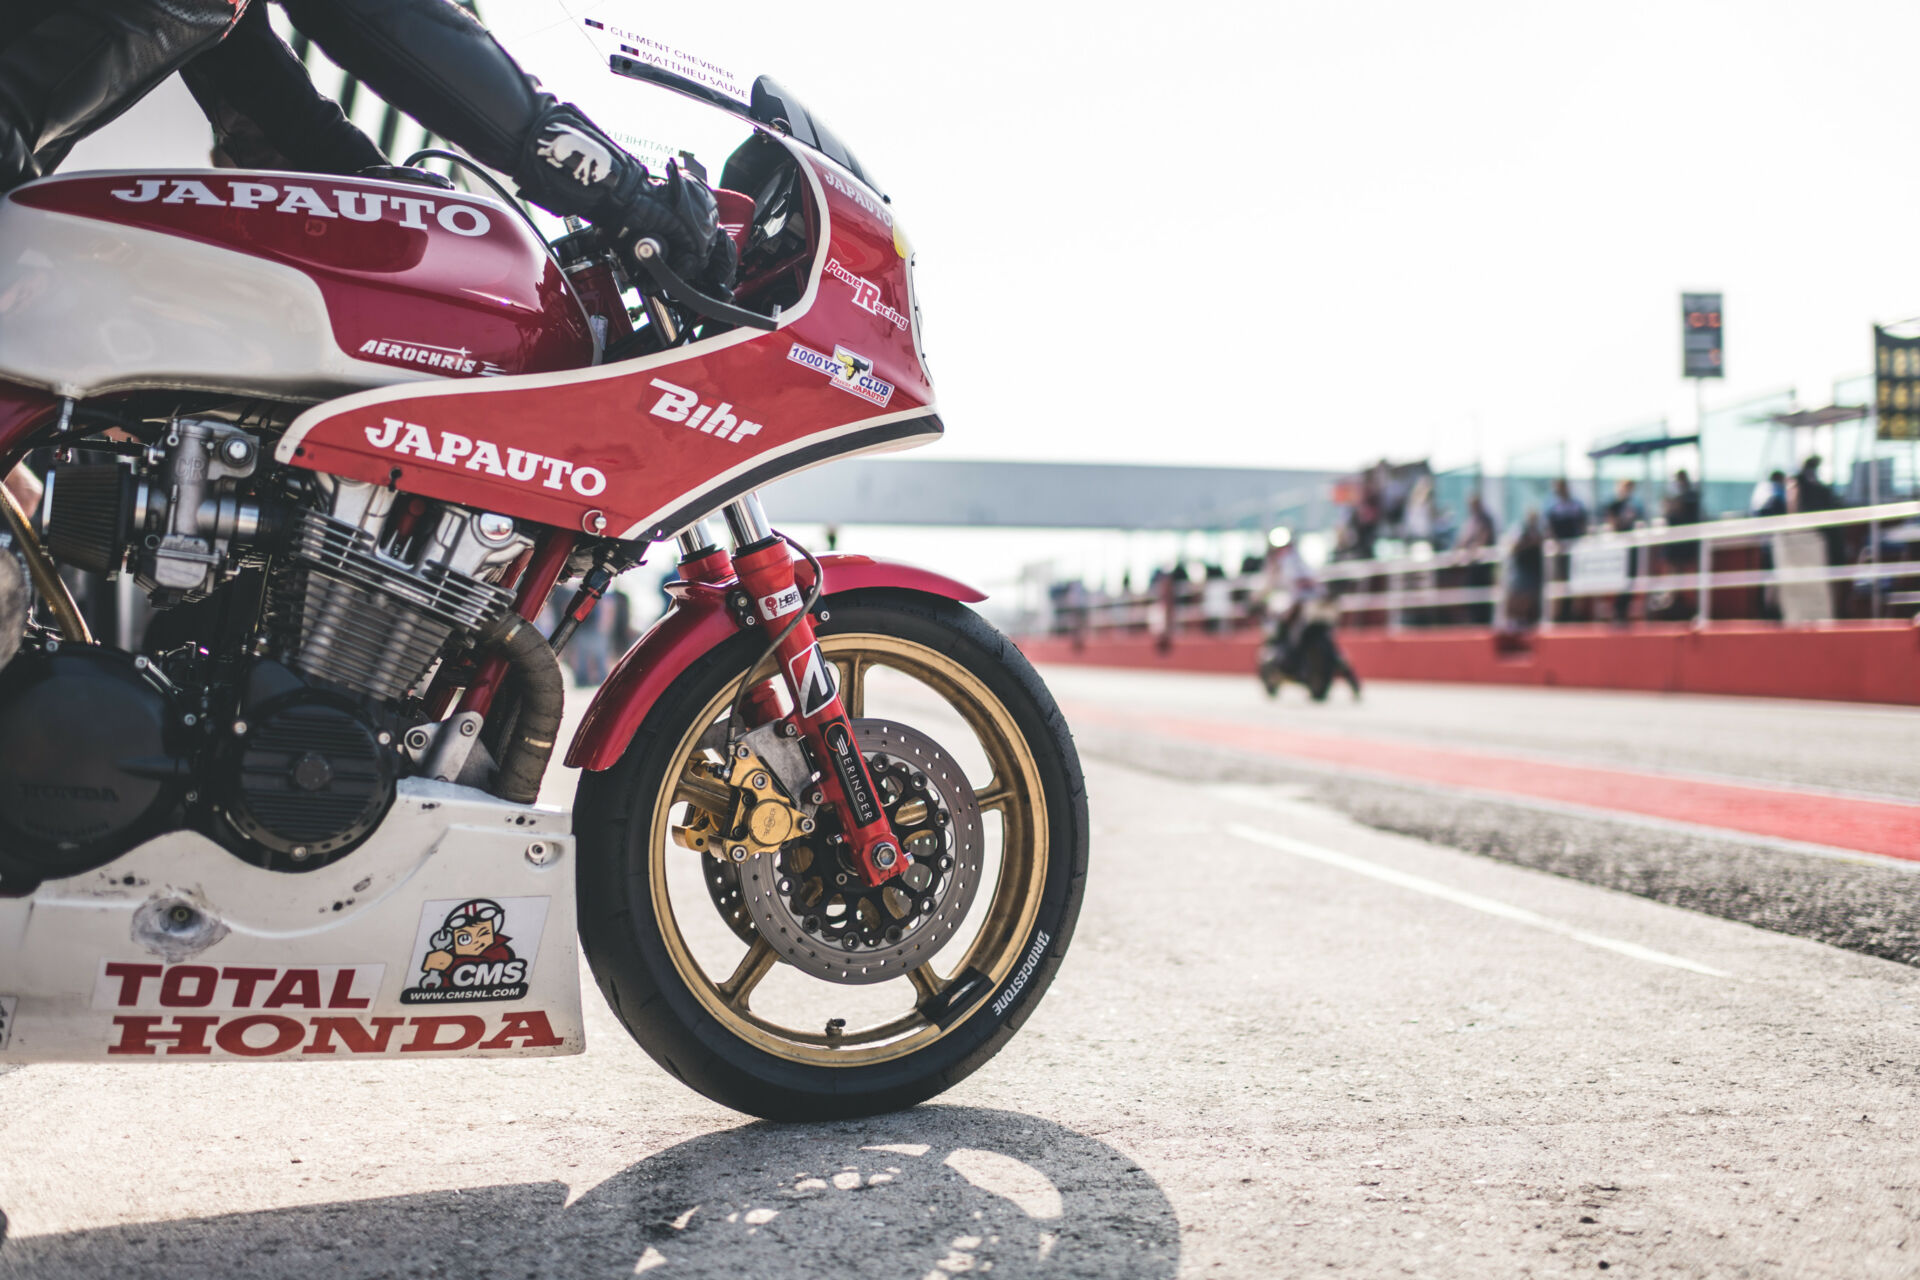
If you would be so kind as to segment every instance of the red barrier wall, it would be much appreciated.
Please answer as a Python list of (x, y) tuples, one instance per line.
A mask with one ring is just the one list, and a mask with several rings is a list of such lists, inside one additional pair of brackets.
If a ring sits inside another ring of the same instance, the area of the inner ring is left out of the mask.
[[(1562, 626), (1527, 638), (1518, 650), (1487, 629), (1455, 628), (1399, 632), (1342, 631), (1340, 641), (1355, 669), (1366, 679), (1506, 684), (1813, 699), (1920, 705), (1920, 629), (1909, 623), (1862, 623), (1797, 628), (1735, 623), (1699, 631), (1683, 626)], [(1259, 641), (1251, 632), (1221, 636), (1182, 635), (1162, 654), (1147, 635), (1090, 636), (1081, 645), (1066, 637), (1029, 637), (1019, 643), (1030, 660), (1128, 668), (1253, 674)]]

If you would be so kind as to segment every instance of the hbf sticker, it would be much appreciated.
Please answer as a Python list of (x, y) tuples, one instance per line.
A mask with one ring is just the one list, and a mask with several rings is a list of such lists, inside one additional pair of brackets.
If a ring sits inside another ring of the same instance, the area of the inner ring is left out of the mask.
[(435, 900), (425, 903), (412, 954), (409, 985), (399, 995), (402, 1004), (464, 1003), (521, 999), (526, 995), (548, 908), (548, 897), (491, 899), (485, 898)]
[(802, 607), (804, 598), (796, 585), (778, 593), (761, 597), (758, 602), (758, 608), (763, 618), (768, 622), (772, 622)]

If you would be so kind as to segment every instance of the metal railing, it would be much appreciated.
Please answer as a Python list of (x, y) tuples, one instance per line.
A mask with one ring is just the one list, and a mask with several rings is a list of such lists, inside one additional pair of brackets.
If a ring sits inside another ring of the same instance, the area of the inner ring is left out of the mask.
[[(1809, 622), (1841, 617), (1911, 617), (1920, 606), (1920, 500), (1817, 512), (1598, 532), (1562, 542), (1547, 538), (1540, 546), (1541, 572), (1530, 620), (1508, 615), (1517, 587), (1512, 541), (1486, 548), (1390, 559), (1337, 561), (1315, 572), (1342, 609), (1342, 626), (1399, 629), (1435, 625), (1536, 625), (1544, 630), (1569, 621), (1632, 621), (1631, 601), (1640, 600), (1643, 621), (1658, 597), (1663, 620), (1694, 622), (1771, 619)], [(1158, 634), (1237, 631), (1260, 624), (1266, 593), (1264, 572), (1200, 581), (1161, 582), (1143, 592), (1108, 598), (1069, 597), (1054, 601), (1046, 629), (1057, 635), (1142, 630)], [(1782, 589), (1821, 587), (1826, 593), (1801, 593), (1796, 602), (1782, 598)], [(1853, 593), (1838, 602), (1830, 594), (1832, 583), (1852, 583)]]

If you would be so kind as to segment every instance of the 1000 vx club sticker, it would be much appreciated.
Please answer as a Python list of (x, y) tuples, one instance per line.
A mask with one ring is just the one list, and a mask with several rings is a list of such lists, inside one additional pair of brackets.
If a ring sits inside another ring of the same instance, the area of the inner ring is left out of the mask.
[(887, 405), (895, 389), (894, 385), (873, 374), (873, 361), (842, 346), (836, 346), (833, 354), (829, 356), (796, 342), (791, 345), (787, 359), (831, 378), (835, 386), (883, 408)]
[(404, 1005), (516, 1000), (525, 997), (544, 925), (549, 898), (439, 899), (425, 904), (413, 952), (412, 979), (399, 998)]

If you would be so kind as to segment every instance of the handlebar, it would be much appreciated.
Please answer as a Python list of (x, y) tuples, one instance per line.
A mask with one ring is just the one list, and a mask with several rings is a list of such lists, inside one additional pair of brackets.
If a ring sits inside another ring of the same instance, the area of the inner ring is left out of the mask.
[(743, 327), (772, 331), (779, 327), (779, 307), (770, 316), (747, 310), (701, 292), (688, 283), (666, 264), (664, 247), (655, 238), (641, 238), (632, 248), (632, 259), (647, 276), (660, 296), (708, 319)]

